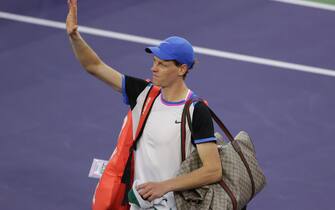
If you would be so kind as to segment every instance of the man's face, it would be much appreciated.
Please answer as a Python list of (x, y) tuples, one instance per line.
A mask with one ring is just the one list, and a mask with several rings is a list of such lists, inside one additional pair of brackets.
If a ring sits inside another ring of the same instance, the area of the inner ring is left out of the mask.
[(153, 65), (151, 69), (152, 71), (152, 80), (153, 84), (162, 87), (162, 88), (167, 87), (174, 83), (179, 77), (180, 79), (180, 69), (181, 67), (176, 66), (174, 62), (172, 61), (167, 61), (159, 59), (158, 57), (154, 56), (153, 61)]

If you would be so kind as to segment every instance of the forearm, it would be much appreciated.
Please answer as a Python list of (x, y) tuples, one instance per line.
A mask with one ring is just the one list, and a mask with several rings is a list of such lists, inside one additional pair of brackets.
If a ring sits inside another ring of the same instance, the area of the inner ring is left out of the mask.
[(112, 86), (116, 91), (121, 92), (122, 86), (122, 74), (116, 70), (105, 64), (83, 39), (80, 35), (79, 32), (75, 31), (69, 35), (70, 41), (75, 55), (79, 61), (82, 66), (91, 74), (108, 84)]
[(165, 185), (168, 191), (180, 191), (197, 188), (202, 186), (205, 185), (214, 183), (220, 181), (222, 177), (222, 172), (221, 168), (210, 168), (202, 167), (198, 169), (191, 172), (190, 173), (175, 177), (175, 178), (167, 180), (161, 183)]
[(95, 66), (102, 65), (103, 63), (96, 53), (90, 47), (84, 40), (77, 31), (69, 35), (69, 36), (72, 47), (73, 50), (76, 57), (79, 61), (82, 66), (89, 72), (94, 73), (93, 71)]

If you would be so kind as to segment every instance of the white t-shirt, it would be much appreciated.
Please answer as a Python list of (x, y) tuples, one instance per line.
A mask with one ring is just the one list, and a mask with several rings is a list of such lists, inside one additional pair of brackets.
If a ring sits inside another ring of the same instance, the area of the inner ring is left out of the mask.
[[(135, 152), (135, 178), (145, 182), (152, 181), (160, 181), (169, 179), (175, 177), (181, 162), (181, 135), (180, 131), (182, 111), (185, 103), (169, 103), (163, 100), (161, 93), (154, 103), (148, 118), (142, 135), (137, 145), (137, 148)], [(190, 90), (186, 98), (191, 96), (192, 92)]]
[[(176, 176), (181, 163), (181, 118), (184, 105), (187, 99), (196, 95), (190, 90), (189, 90), (184, 100), (177, 102), (169, 102), (163, 99), (161, 94), (156, 98), (143, 130), (142, 135), (139, 140), (135, 152), (135, 180), (140, 180), (141, 182), (160, 181), (170, 179)], [(198, 103), (192, 106), (192, 130), (193, 128), (192, 138), (188, 126), (186, 126), (186, 155), (190, 154), (195, 145), (199, 143), (215, 142), (213, 125), (209, 111), (203, 103)], [(145, 96), (142, 92), (149, 84), (147, 81), (125, 75), (123, 78), (122, 90), (124, 98), (124, 102), (129, 105), (132, 110), (141, 110), (141, 108), (135, 106), (138, 99), (143, 101)], [(139, 116), (139, 113), (134, 113), (134, 116)]]

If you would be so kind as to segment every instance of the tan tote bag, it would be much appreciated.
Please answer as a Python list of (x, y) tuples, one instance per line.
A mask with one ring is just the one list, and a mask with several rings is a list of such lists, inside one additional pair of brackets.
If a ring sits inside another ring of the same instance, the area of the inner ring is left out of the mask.
[[(244, 131), (240, 131), (236, 137), (234, 138), (223, 123), (212, 110), (208, 107), (212, 117), (228, 138), (230, 142), (224, 145), (218, 143), (218, 149), (221, 159), (223, 179), (220, 182), (204, 186), (196, 189), (178, 192), (175, 192), (175, 198), (178, 210), (202, 210), (206, 209), (219, 210), (239, 210), (246, 206), (249, 201), (259, 192), (264, 188), (266, 181), (264, 174), (257, 161), (254, 146), (248, 134)], [(183, 161), (178, 175), (186, 174), (196, 169), (200, 168), (202, 164), (196, 149), (185, 159), (186, 119), (192, 133), (191, 119), (189, 109), (189, 108), (192, 103), (206, 103), (200, 99), (191, 99), (186, 102), (182, 116), (181, 135), (182, 143), (181, 141), (182, 157)]]

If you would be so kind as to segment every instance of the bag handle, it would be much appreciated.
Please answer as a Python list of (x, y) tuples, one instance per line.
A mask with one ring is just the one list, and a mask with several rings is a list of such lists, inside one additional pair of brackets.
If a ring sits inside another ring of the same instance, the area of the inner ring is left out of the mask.
[[(242, 151), (240, 146), (235, 140), (231, 133), (220, 119), (209, 106), (205, 103), (203, 99), (199, 98), (190, 98), (185, 104), (182, 116), (182, 122), (181, 126), (185, 128), (181, 129), (184, 130), (185, 134), (181, 135), (182, 141), (182, 159), (184, 162), (185, 158), (185, 149), (186, 131), (185, 126), (186, 122), (185, 118), (187, 118), (188, 125), (190, 129), (192, 136), (193, 130), (192, 132), (191, 119), (189, 109), (191, 104), (195, 102), (202, 102), (206, 105), (210, 112), (211, 116), (217, 124), (225, 134), (231, 143), (231, 144), (236, 152), (237, 152), (245, 167), (249, 176), (251, 182), (252, 192), (250, 199), (250, 200), (254, 197), (255, 193), (255, 184), (253, 176), (249, 165)], [(228, 194), (230, 196), (231, 191), (230, 193), (226, 190), (227, 186), (222, 179), (219, 184), (225, 189)], [(233, 198), (232, 200), (233, 204), (234, 204)]]

